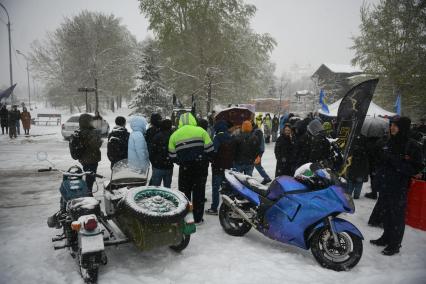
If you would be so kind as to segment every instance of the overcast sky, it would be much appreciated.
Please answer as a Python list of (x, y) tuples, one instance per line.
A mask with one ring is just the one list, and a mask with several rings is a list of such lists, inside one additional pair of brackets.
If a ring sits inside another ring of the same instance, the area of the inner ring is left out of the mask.
[[(359, 34), (360, 17), (359, 13), (363, 0), (246, 0), (246, 2), (255, 4), (258, 10), (256, 15), (252, 22), (253, 29), (257, 32), (270, 34), (277, 40), (277, 46), (272, 54), (272, 60), (277, 66), (276, 74), (279, 76), (282, 72), (291, 70), (293, 65), (308, 66), (315, 70), (323, 62), (339, 64), (349, 64), (354, 52), (348, 48), (352, 45), (351, 37)], [(138, 40), (142, 40), (150, 33), (147, 29), (147, 20), (138, 12), (138, 0), (0, 0), (9, 12), (12, 34), (12, 54), (14, 82), (18, 83), (21, 88), (26, 88), (25, 60), (14, 51), (18, 49), (25, 53), (30, 52), (30, 43), (37, 39), (43, 39), (48, 31), (53, 31), (58, 27), (65, 17), (71, 17), (78, 14), (81, 10), (98, 11), (106, 13), (111, 13), (122, 19), (122, 23), (135, 35)], [(8, 56), (7, 17), (4, 10), (0, 8), (0, 86), (9, 85), (9, 61)], [(368, 0), (367, 3), (377, 3), (379, 0)]]

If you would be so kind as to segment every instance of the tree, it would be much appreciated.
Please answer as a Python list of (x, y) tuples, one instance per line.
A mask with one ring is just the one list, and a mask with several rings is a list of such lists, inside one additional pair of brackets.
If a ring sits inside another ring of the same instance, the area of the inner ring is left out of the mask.
[(56, 104), (68, 104), (72, 108), (83, 104), (85, 100), (84, 96), (76, 91), (80, 87), (94, 87), (96, 79), (101, 100), (107, 100), (114, 97), (120, 105), (122, 94), (127, 95), (133, 86), (133, 77), (135, 70), (134, 59), (134, 51), (136, 47), (136, 41), (125, 26), (121, 25), (120, 20), (111, 15), (84, 11), (72, 18), (66, 18), (62, 24), (52, 33), (48, 33), (46, 39), (42, 41), (35, 41), (32, 46), (31, 61), (39, 77), (45, 80), (49, 99)]
[(270, 52), (276, 44), (272, 37), (267, 34), (257, 34), (250, 29), (250, 20), (254, 15), (256, 10), (255, 6), (244, 4), (242, 0), (219, 0), (215, 1), (205, 0), (139, 0), (141, 11), (149, 18), (150, 28), (158, 40), (164, 67), (162, 71), (167, 85), (180, 97), (188, 102), (191, 96), (195, 94), (197, 106), (204, 105), (199, 102), (206, 102), (206, 111), (210, 111), (213, 102), (240, 103), (254, 97), (265, 94), (272, 83), (274, 67), (269, 61)]
[(415, 117), (421, 116), (426, 106), (426, 99), (424, 93), (426, 85), (426, 2), (415, 0), (400, 1), (396, 0), (381, 0), (377, 6), (371, 7), (365, 4), (361, 7), (361, 35), (354, 38), (354, 49), (356, 53), (352, 63), (358, 64), (370, 73), (380, 75), (382, 81), (378, 89), (388, 106), (392, 106), (396, 99), (397, 94), (402, 94), (403, 112)]
[(138, 67), (138, 72), (136, 76), (136, 86), (131, 92), (135, 94), (129, 106), (133, 110), (133, 114), (138, 113), (148, 117), (154, 112), (158, 112), (163, 116), (170, 115), (172, 108), (172, 97), (166, 89), (161, 81), (158, 63), (159, 59), (159, 51), (156, 45), (156, 42), (148, 39), (142, 49), (142, 53), (140, 56), (140, 61)]

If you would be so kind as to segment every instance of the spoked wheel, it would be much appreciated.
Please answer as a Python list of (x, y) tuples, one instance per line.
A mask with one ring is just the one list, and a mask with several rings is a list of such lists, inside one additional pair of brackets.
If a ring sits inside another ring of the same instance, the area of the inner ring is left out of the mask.
[(358, 236), (350, 232), (346, 232), (336, 233), (339, 240), (339, 247), (334, 242), (332, 234), (328, 228), (324, 227), (315, 232), (310, 242), (312, 253), (320, 265), (326, 268), (338, 271), (348, 270), (354, 267), (359, 261), (362, 255), (363, 250), (362, 239)]
[(171, 249), (177, 252), (180, 252), (185, 249), (188, 245), (190, 241), (190, 235), (183, 235), (183, 238), (180, 244), (174, 246), (170, 246)]
[(80, 273), (85, 283), (92, 284), (97, 283), (98, 273), (99, 267), (87, 268), (83, 268), (82, 262), (81, 259), (81, 253), (78, 253), (78, 262)]
[(249, 232), (252, 226), (248, 223), (237, 214), (228, 206), (224, 203), (222, 203), (220, 207), (219, 214), (219, 218), (221, 226), (222, 226), (226, 233), (233, 236), (242, 236)]

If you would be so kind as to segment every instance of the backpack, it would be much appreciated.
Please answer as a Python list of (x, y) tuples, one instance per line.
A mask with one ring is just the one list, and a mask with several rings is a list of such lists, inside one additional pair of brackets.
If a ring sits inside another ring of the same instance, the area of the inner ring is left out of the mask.
[(79, 131), (75, 131), (73, 135), (72, 133), (69, 143), (69, 147), (71, 156), (74, 160), (78, 160), (82, 158), (84, 147), (82, 143), (80, 133)]
[(111, 136), (108, 141), (107, 148), (107, 153), (108, 159), (112, 162), (116, 162), (126, 158), (127, 154), (127, 141), (122, 141), (123, 139), (118, 138), (120, 137)]

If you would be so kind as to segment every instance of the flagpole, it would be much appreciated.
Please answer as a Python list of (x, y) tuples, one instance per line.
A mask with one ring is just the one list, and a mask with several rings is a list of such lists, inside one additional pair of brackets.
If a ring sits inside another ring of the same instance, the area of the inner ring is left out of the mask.
[[(10, 24), (10, 20), (8, 12), (4, 5), (0, 3), (0, 6), (5, 10), (8, 20), (7, 26), (8, 30), (9, 51), (9, 60), (10, 82), (10, 86), (14, 85), (13, 84), (12, 62), (11, 47), (11, 39)], [(11, 98), (11, 102), (13, 105), (13, 92), (12, 90)]]

